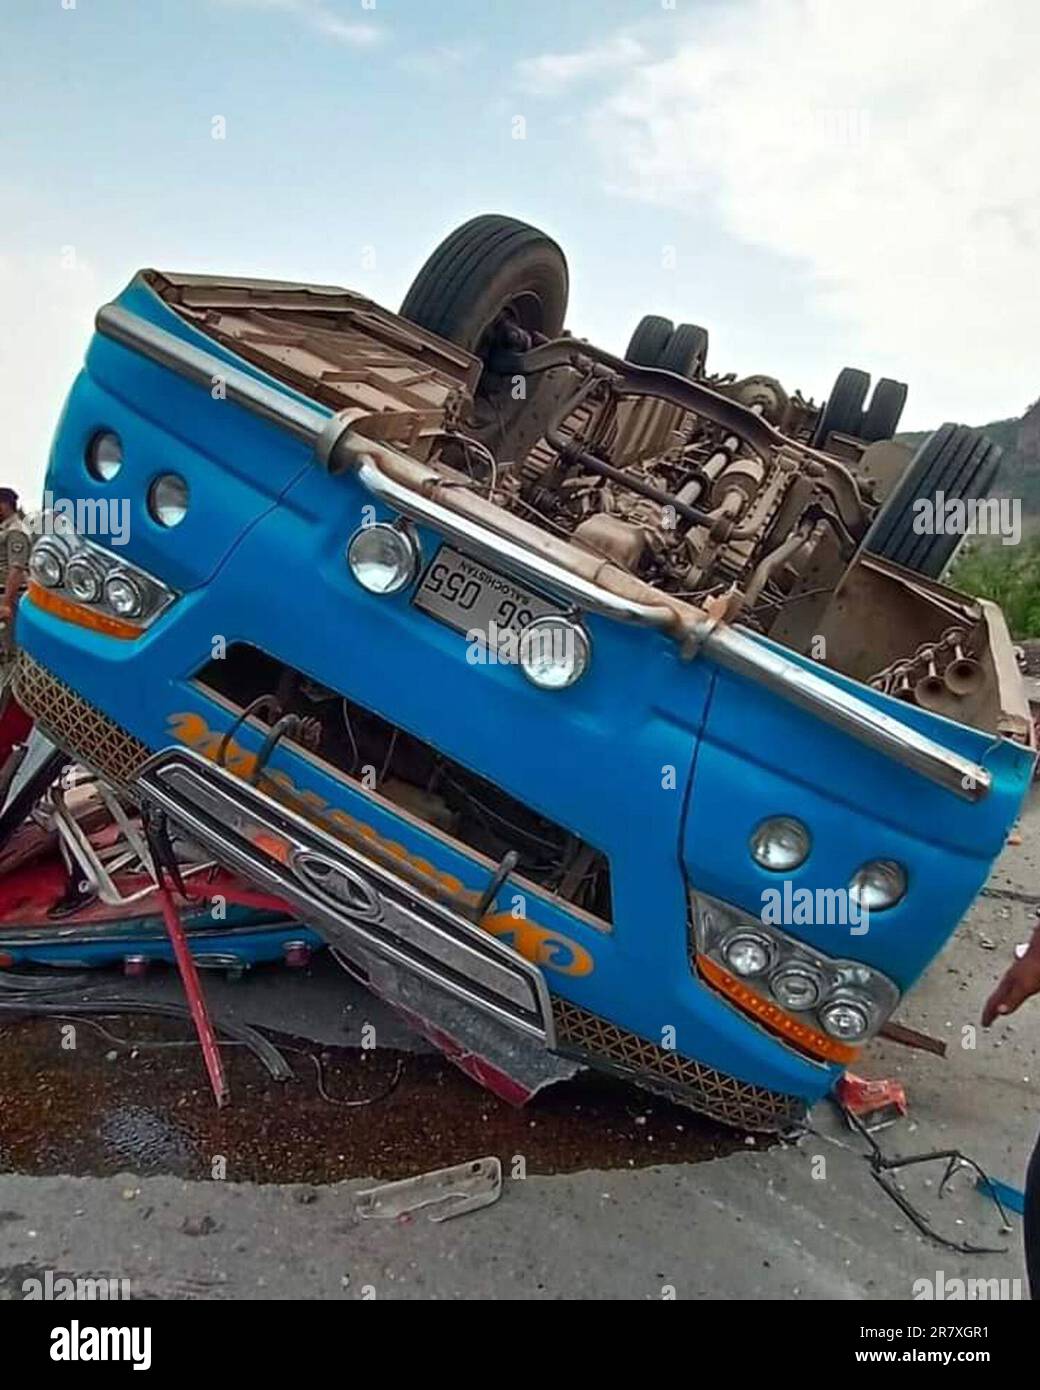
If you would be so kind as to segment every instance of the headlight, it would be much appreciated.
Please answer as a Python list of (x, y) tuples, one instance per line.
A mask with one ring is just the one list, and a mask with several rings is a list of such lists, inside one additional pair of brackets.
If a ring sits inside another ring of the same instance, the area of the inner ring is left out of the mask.
[(104, 597), (112, 611), (120, 617), (131, 618), (138, 616), (143, 608), (143, 593), (137, 581), (131, 576), (117, 571), (107, 578), (104, 585)]
[(88, 603), (96, 602), (102, 595), (105, 577), (100, 565), (88, 556), (78, 555), (68, 563), (65, 574), (65, 583), (67, 588), (78, 601)]
[(399, 592), (410, 584), (417, 573), (419, 562), (418, 547), (408, 530), (382, 523), (363, 527), (354, 534), (347, 546), (347, 562), (354, 579), (371, 594), (391, 595)]
[(692, 926), (691, 963), (698, 974), (739, 1008), (805, 1052), (829, 1060), (848, 1061), (852, 1049), (877, 1032), (899, 1001), (899, 989), (885, 974), (862, 962), (831, 957), (729, 903), (691, 891)]
[(753, 833), (750, 843), (752, 856), (761, 867), (774, 872), (790, 871), (800, 866), (808, 856), (811, 845), (808, 829), (794, 817), (778, 816), (762, 822)]
[(585, 631), (578, 624), (564, 618), (547, 616), (532, 621), (521, 633), (519, 648), (519, 663), (524, 674), (534, 685), (547, 690), (563, 689), (573, 684), (584, 674), (590, 660), (590, 644)]
[(187, 482), (179, 475), (171, 473), (162, 475), (154, 481), (149, 490), (148, 499), (148, 511), (155, 521), (167, 528), (175, 527), (182, 522), (187, 512), (189, 496)]
[[(102, 631), (109, 630), (87, 615), (103, 620), (105, 614), (131, 620), (139, 631), (153, 624), (176, 598), (176, 593), (164, 583), (127, 559), (117, 558), (110, 549), (78, 534), (64, 514), (47, 510), (41, 514), (35, 525), (45, 533), (34, 543), (29, 562), (30, 574), (37, 588), (32, 601), (70, 621)], [(68, 604), (54, 605), (56, 599), (70, 600)]]
[(907, 875), (902, 865), (893, 860), (875, 860), (862, 865), (853, 876), (849, 885), (850, 895), (864, 908), (871, 912), (880, 911), (895, 905), (904, 897), (907, 890)]
[(750, 977), (762, 974), (768, 968), (771, 958), (770, 942), (760, 937), (747, 933), (742, 933), (729, 938), (722, 947), (722, 955), (727, 965), (740, 977)]
[(815, 1007), (819, 1001), (822, 990), (822, 982), (816, 972), (805, 967), (789, 966), (774, 973), (770, 981), (770, 988), (774, 996), (783, 1008), (795, 1012), (803, 1012)]
[(47, 589), (61, 586), (64, 578), (66, 561), (71, 550), (66, 542), (51, 535), (37, 541), (33, 547), (30, 557), (29, 566), (31, 577)]
[(826, 1032), (840, 1041), (854, 1043), (862, 1041), (870, 1031), (871, 1019), (868, 1010), (862, 1003), (848, 999), (839, 999), (824, 1005), (820, 1012), (820, 1019)]
[(87, 447), (86, 456), (86, 465), (89, 473), (100, 482), (111, 482), (117, 475), (123, 466), (123, 455), (120, 437), (111, 431), (102, 431), (93, 437)]

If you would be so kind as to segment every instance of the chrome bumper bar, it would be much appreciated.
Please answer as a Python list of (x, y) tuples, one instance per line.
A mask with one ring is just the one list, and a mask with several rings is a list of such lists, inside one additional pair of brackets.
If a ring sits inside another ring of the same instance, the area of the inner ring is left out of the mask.
[[(475, 554), (546, 588), (587, 611), (653, 628), (671, 627), (675, 615), (664, 605), (643, 604), (623, 598), (541, 556), (512, 539), (386, 476), (373, 457), (371, 441), (350, 432), (350, 423), (319, 407), (310, 406), (247, 372), (116, 305), (106, 305), (96, 315), (98, 332), (209, 390), (214, 380), (223, 382), (225, 397), (312, 446), (318, 458), (327, 461), (334, 450), (353, 459), (357, 478), (368, 491), (413, 520), (436, 529)], [(732, 626), (704, 624), (698, 648), (729, 670), (754, 681), (876, 751), (967, 800), (976, 801), (988, 795), (992, 778), (985, 767), (948, 749), (899, 720), (781, 655), (767, 644)]]
[(489, 1015), (552, 1047), (555, 1040), (550, 995), (539, 967), (447, 905), (431, 899), (383, 865), (323, 831), (269, 796), (191, 750), (174, 746), (155, 755), (141, 771), (134, 787), (142, 799), (168, 813), (173, 821), (221, 862), (262, 890), (281, 897), (303, 921), (348, 955), (361, 949), (403, 967)]

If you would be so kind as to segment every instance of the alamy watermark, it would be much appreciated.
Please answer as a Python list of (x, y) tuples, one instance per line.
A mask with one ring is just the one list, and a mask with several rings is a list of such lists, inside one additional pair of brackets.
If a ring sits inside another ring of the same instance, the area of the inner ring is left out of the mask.
[(764, 889), (761, 894), (762, 904), (760, 918), (764, 925), (781, 927), (804, 926), (841, 926), (855, 936), (866, 934), (869, 928), (869, 908), (862, 902), (857, 894), (846, 888), (795, 888), (791, 880), (784, 880), (781, 886)]
[(150, 1369), (152, 1362), (151, 1345), (152, 1329), (147, 1326), (92, 1326), (73, 1319), (68, 1326), (57, 1326), (51, 1330), (50, 1360), (57, 1362), (130, 1362), (134, 1371)]
[(866, 151), (872, 140), (871, 112), (868, 108), (851, 106), (825, 107), (792, 101), (788, 104), (750, 113), (739, 105), (725, 104), (702, 109), (695, 125), (698, 149), (737, 159), (755, 141), (763, 126), (767, 126), (772, 140), (779, 146), (786, 145), (800, 149)]
[(940, 1269), (933, 1278), (924, 1277), (914, 1280), (912, 1286), (912, 1296), (914, 1300), (935, 1301), (1008, 1301), (1023, 1299), (1022, 1282), (1021, 1278), (949, 1278)]
[(124, 1301), (131, 1298), (130, 1281), (124, 1278), (107, 1277), (67, 1276), (46, 1268), (42, 1273), (42, 1277), (25, 1278), (22, 1283), (22, 1292), (25, 1301)]
[(916, 534), (973, 536), (999, 536), (1003, 545), (1019, 544), (1022, 535), (1021, 500), (1017, 498), (964, 499), (948, 497), (940, 490), (932, 497), (917, 498), (912, 504), (913, 518), (913, 529)]
[(490, 621), (486, 629), (470, 628), (466, 634), (467, 643), (466, 660), (470, 665), (516, 665), (523, 658), (529, 662), (563, 665), (573, 664), (576, 653), (576, 638), (574, 629), (566, 625), (554, 625), (543, 627), (527, 627), (520, 630)]
[(26, 524), (33, 535), (64, 535), (72, 531), (79, 535), (107, 537), (112, 546), (124, 546), (130, 538), (130, 501), (127, 497), (83, 498), (57, 497), (48, 489), (44, 494), (42, 511), (26, 518)]

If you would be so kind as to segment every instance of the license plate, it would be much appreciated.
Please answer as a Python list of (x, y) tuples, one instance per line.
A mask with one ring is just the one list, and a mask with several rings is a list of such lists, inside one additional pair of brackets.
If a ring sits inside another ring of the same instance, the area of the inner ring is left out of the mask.
[(467, 635), (479, 633), (484, 644), (502, 650), (511, 644), (534, 619), (563, 611), (512, 579), (446, 546), (442, 546), (431, 563), (413, 599), (415, 606)]

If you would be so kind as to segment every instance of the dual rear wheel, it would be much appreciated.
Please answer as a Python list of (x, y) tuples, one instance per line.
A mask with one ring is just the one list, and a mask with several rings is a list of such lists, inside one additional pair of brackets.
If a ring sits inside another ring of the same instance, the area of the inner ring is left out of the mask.
[(824, 447), (831, 432), (850, 435), (868, 442), (891, 439), (896, 432), (907, 396), (907, 384), (883, 377), (875, 387), (869, 403), (865, 405), (870, 385), (870, 374), (860, 369), (845, 367), (839, 372), (831, 392), (820, 414), (813, 437), (813, 446)]
[(703, 376), (709, 344), (708, 331), (699, 325), (684, 323), (676, 327), (670, 319), (655, 315), (646, 315), (640, 321), (632, 335), (625, 353), (625, 359), (637, 365), (657, 368), (691, 378)]

